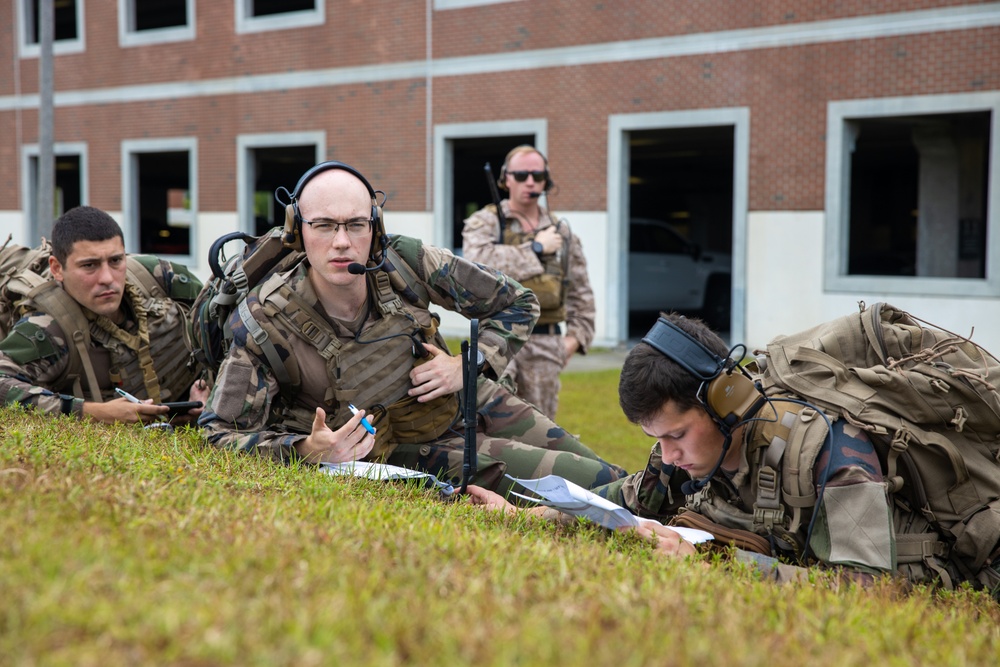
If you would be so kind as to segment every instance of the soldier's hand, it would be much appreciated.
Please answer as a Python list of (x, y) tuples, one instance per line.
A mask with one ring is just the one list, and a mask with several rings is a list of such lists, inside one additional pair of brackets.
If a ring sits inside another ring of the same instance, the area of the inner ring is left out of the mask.
[(579, 350), (580, 346), (579, 341), (573, 336), (567, 335), (563, 337), (564, 353), (563, 366), (565, 368), (574, 354)]
[[(202, 379), (198, 379), (192, 385), (189, 391), (189, 401), (200, 401), (203, 405), (207, 404), (207, 400), (210, 393), (210, 389), (207, 382)], [(171, 420), (171, 424), (196, 424), (199, 416), (203, 412), (204, 407), (199, 408), (192, 408), (187, 413), (175, 415)]]
[(310, 435), (296, 443), (295, 447), (298, 453), (307, 461), (314, 463), (322, 462), (337, 463), (364, 459), (372, 450), (375, 443), (374, 435), (368, 433), (360, 422), (366, 413), (362, 409), (335, 432), (327, 426), (325, 411), (317, 406)]
[(156, 420), (160, 416), (166, 414), (169, 410), (166, 406), (154, 405), (150, 398), (140, 403), (133, 403), (124, 398), (118, 398), (113, 400), (101, 403), (86, 401), (83, 406), (83, 414), (90, 418), (103, 423), (113, 423), (117, 422), (130, 423), (149, 423)]
[(481, 506), (488, 510), (499, 511), (510, 514), (514, 514), (518, 511), (517, 507), (507, 501), (497, 493), (476, 485), (469, 485), (465, 488), (472, 504)]
[(543, 254), (553, 254), (563, 247), (563, 238), (558, 232), (556, 226), (550, 226), (538, 232), (535, 236), (535, 241), (539, 242), (543, 247)]
[(451, 394), (461, 389), (463, 384), (462, 373), (462, 359), (458, 356), (453, 357), (433, 345), (425, 343), (424, 346), (431, 355), (430, 359), (414, 367), (410, 373), (410, 379), (413, 386), (407, 393), (411, 396), (416, 396), (418, 401), (423, 403), (445, 395)]
[(634, 531), (641, 536), (654, 542), (656, 552), (671, 557), (695, 555), (697, 552), (693, 544), (683, 539), (679, 533), (665, 526), (652, 523), (642, 523), (637, 528), (623, 527), (617, 530)]

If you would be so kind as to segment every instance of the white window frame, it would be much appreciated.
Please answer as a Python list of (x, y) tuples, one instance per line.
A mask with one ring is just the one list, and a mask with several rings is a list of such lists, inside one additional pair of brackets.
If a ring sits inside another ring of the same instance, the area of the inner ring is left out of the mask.
[[(18, 42), (18, 53), (20, 58), (24, 59), (40, 57), (40, 45), (36, 43), (28, 43), (25, 27), (25, 21), (31, 0), (15, 0)], [(84, 0), (76, 0), (77, 38), (70, 40), (54, 40), (53, 45), (53, 55), (56, 56), (83, 52), (85, 49)]]
[(323, 25), (325, 21), (325, 0), (315, 0), (315, 9), (262, 16), (251, 16), (252, 0), (235, 0), (235, 32), (239, 34), (252, 33)]
[[(251, 151), (261, 148), (274, 148), (284, 146), (302, 146), (311, 144), (315, 146), (315, 164), (325, 160), (326, 131), (305, 132), (249, 134), (237, 135), (237, 211), (239, 230), (248, 234), (254, 234), (254, 204), (253, 197), (255, 176), (253, 162), (250, 158)], [(293, 189), (296, 183), (292, 182), (285, 185), (289, 190)]]
[(434, 10), (440, 10), (457, 9), (462, 8), (489, 5), (515, 2), (519, 2), (522, 0), (434, 0)]
[[(25, 227), (30, 239), (38, 239), (38, 227), (36, 222), (37, 192), (37, 181), (32, 165), (32, 159), (40, 159), (40, 144), (26, 144), (21, 146), (21, 177), (22, 209), (24, 213)], [(87, 142), (56, 142), (53, 147), (54, 156), (67, 155), (75, 155), (79, 157), (80, 165), (80, 175), (81, 205), (89, 205), (88, 146)]]
[[(1000, 114), (1000, 92), (888, 98), (829, 102), (828, 107), (826, 183), (825, 291), (832, 292), (871, 293), (894, 295), (982, 297), (1000, 295), (1000, 141), (997, 136)], [(973, 112), (978, 111), (991, 112), (986, 222), (987, 238), (984, 279), (906, 276), (848, 276), (850, 211), (850, 157), (852, 153), (854, 138), (848, 127), (848, 122), (876, 118)]]
[(188, 151), (189, 159), (189, 187), (188, 194), (192, 219), (190, 227), (190, 250), (188, 255), (175, 255), (165, 256), (171, 260), (190, 265), (196, 264), (201, 254), (198, 247), (198, 216), (199, 206), (198, 183), (198, 140), (194, 137), (179, 137), (173, 138), (123, 140), (121, 144), (121, 175), (122, 226), (125, 237), (126, 252), (139, 253), (140, 221), (134, 216), (138, 206), (138, 187), (136, 168), (136, 156), (145, 153)]
[(122, 48), (194, 40), (196, 37), (195, 0), (185, 0), (186, 6), (187, 24), (180, 26), (174, 26), (156, 29), (139, 31), (135, 29), (135, 5), (139, 0), (118, 0), (118, 26), (119, 44)]
[(610, 291), (606, 330), (620, 341), (628, 339), (628, 305), (627, 294), (628, 278), (629, 222), (628, 179), (630, 174), (628, 136), (633, 131), (717, 126), (733, 128), (733, 190), (731, 274), (732, 286), (731, 319), (729, 340), (745, 341), (746, 331), (747, 241), (748, 229), (750, 154), (750, 107), (715, 108), (629, 114), (612, 114), (608, 116), (608, 153), (607, 168), (608, 198), (607, 203), (608, 221), (614, 231), (607, 249), (607, 279), (618, 286)]

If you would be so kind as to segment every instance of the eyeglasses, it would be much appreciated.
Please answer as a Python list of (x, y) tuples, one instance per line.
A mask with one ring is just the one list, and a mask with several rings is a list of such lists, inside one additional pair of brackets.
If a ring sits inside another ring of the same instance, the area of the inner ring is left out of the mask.
[(530, 175), (536, 183), (548, 180), (549, 175), (547, 170), (542, 170), (540, 171), (510, 171), (507, 173), (514, 177), (515, 181), (519, 182), (525, 182)]
[(309, 225), (317, 236), (326, 237), (335, 237), (339, 232), (342, 226), (349, 237), (357, 238), (365, 235), (369, 232), (371, 225), (372, 219), (359, 218), (342, 222), (338, 222), (331, 220), (322, 219), (316, 220), (303, 220), (302, 222)]

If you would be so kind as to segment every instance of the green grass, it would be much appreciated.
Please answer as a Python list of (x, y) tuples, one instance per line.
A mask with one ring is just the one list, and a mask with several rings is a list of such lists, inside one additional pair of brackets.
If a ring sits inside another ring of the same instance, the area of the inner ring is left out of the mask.
[[(995, 665), (1000, 657), (1000, 606), (975, 592), (903, 594), (889, 583), (866, 590), (840, 586), (818, 575), (810, 583), (777, 587), (717, 555), (670, 561), (658, 557), (647, 543), (631, 535), (609, 533), (582, 522), (561, 528), (529, 517), (492, 514), (412, 486), (328, 478), (307, 467), (290, 467), (202, 447), (196, 433), (149, 434), (136, 427), (109, 427), (6, 410), (0, 416), (0, 665), (344, 665), (706, 665)], [(645, 462), (649, 441), (617, 415), (616, 372), (565, 374), (560, 420), (605, 456), (633, 469)]]

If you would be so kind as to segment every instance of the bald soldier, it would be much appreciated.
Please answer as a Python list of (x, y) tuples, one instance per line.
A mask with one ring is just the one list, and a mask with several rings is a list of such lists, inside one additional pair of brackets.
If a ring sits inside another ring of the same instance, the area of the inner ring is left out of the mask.
[[(567, 222), (556, 217), (540, 203), (540, 197), (553, 186), (546, 158), (533, 146), (521, 145), (509, 151), (500, 172), (497, 185), (509, 192), (509, 197), (500, 202), (506, 223), (502, 230), (495, 204), (485, 207), (466, 220), (463, 232), (463, 257), (496, 268), (534, 291), (541, 305), (540, 316), (527, 342), (505, 371), (516, 386), (517, 395), (535, 406), (552, 420), (557, 413), (560, 384), (559, 374), (575, 353), (585, 354), (594, 337), (595, 317), (594, 297), (588, 278), (586, 261), (579, 238), (572, 233)], [(565, 336), (560, 327), (566, 322)]]
[[(297, 264), (252, 289), (229, 321), (235, 336), (200, 422), (214, 445), (278, 459), (333, 463), (354, 460), (379, 460), (455, 479), (460, 478), (464, 442), (459, 397), (463, 382), (461, 358), (451, 356), (437, 330), (437, 317), (429, 309), (433, 304), (479, 320), (480, 372), (477, 433), (480, 462), (476, 483), (505, 492), (509, 485), (502, 472), (518, 477), (537, 477), (557, 472), (588, 488), (620, 478), (625, 472), (605, 462), (562, 429), (493, 381), (521, 346), (537, 316), (538, 306), (532, 293), (504, 275), (408, 237), (386, 235), (376, 191), (356, 169), (340, 162), (325, 162), (304, 173), (292, 193), (278, 189), (279, 202), (286, 206), (285, 244), (302, 254)], [(258, 344), (257, 330), (267, 333), (268, 344)], [(371, 421), (373, 434), (362, 423), (362, 417)]]

